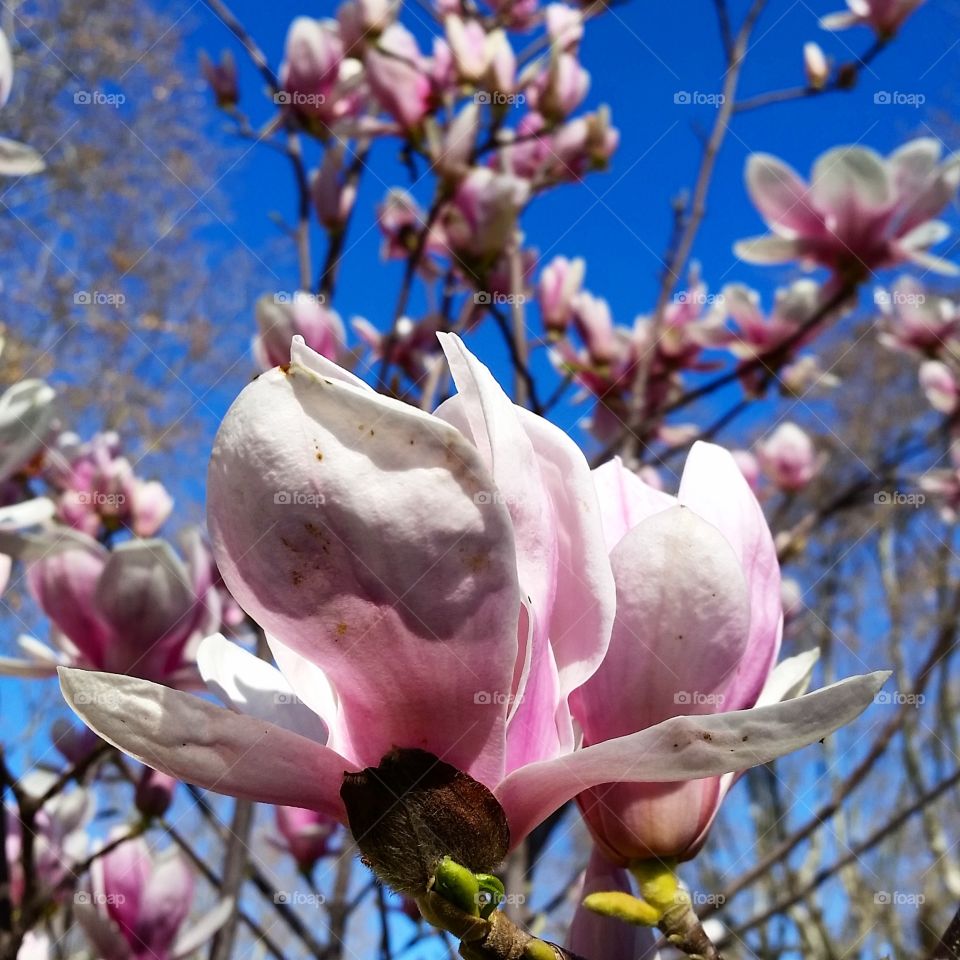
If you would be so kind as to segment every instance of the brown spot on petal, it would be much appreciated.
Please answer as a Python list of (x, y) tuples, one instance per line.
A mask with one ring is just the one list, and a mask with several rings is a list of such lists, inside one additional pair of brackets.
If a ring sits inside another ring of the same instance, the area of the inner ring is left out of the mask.
[(338, 636), (342, 637), (346, 635), (348, 628), (347, 624), (344, 622), (340, 622), (337, 624), (336, 631)]
[(300, 571), (294, 570), (291, 575), (291, 579), (294, 586), (299, 586), (303, 582), (304, 576)]

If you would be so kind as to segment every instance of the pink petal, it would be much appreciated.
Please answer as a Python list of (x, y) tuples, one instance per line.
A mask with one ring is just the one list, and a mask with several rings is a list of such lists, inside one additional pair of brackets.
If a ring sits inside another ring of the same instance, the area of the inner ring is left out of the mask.
[(822, 225), (822, 218), (812, 206), (808, 194), (809, 187), (794, 170), (772, 155), (757, 153), (750, 156), (746, 169), (746, 183), (751, 199), (767, 223), (778, 232), (785, 236), (794, 236), (819, 231)]
[(730, 713), (674, 718), (628, 736), (590, 746), (563, 757), (526, 766), (510, 775), (494, 790), (510, 822), (511, 844), (515, 848), (533, 828), (579, 792), (599, 784), (615, 782), (667, 782), (711, 777), (761, 764), (815, 742), (856, 718), (869, 706), (890, 672), (880, 672), (852, 677), (808, 695), (779, 704)]
[(628, 735), (677, 714), (709, 713), (724, 709), (723, 692), (742, 655), (750, 620), (746, 584), (734, 552), (717, 529), (686, 508), (678, 506), (647, 519), (629, 533), (612, 552), (611, 559), (618, 589), (618, 608), (609, 650), (598, 672), (575, 694), (575, 712), (588, 744)]
[(612, 550), (628, 532), (646, 518), (676, 505), (676, 498), (655, 489), (625, 468), (618, 456), (593, 470), (592, 476), (601, 508), (603, 527), (608, 550)]
[(678, 495), (679, 501), (719, 529), (738, 557), (745, 576), (749, 593), (750, 613), (749, 638), (745, 654), (736, 675), (726, 691), (725, 709), (730, 710), (753, 705), (777, 656), (782, 632), (782, 609), (779, 565), (772, 536), (761, 508), (735, 460), (727, 451), (716, 445), (697, 441), (688, 456)]
[(427, 749), (486, 783), (496, 783), (502, 770), (504, 714), (477, 699), (481, 692), (507, 692), (513, 671), (519, 602), (512, 533), (506, 508), (481, 496), (493, 486), (474, 448), (456, 429), (411, 407), (318, 374), (296, 361), (287, 370), (271, 369), (246, 388), (226, 416), (218, 434), (209, 472), (208, 507), (214, 551), (225, 582), (240, 604), (273, 636), (323, 669), (337, 693), (344, 730), (351, 735), (343, 750), (360, 764), (376, 764), (394, 745)]
[(84, 670), (60, 668), (61, 686), (70, 708), (105, 740), (151, 767), (177, 779), (229, 795), (267, 803), (309, 807), (344, 822), (345, 814), (338, 794), (343, 773), (359, 768), (328, 748), (269, 723), (213, 705), (197, 697), (139, 679)]
[[(598, 915), (582, 907), (578, 904), (571, 924), (566, 946), (575, 954), (583, 957), (607, 960), (633, 960), (642, 955), (653, 943), (653, 935), (648, 931), (611, 918)], [(626, 870), (615, 866), (605, 859), (598, 849), (593, 846), (578, 901), (592, 893), (617, 891), (627, 893), (632, 893), (629, 875)]]

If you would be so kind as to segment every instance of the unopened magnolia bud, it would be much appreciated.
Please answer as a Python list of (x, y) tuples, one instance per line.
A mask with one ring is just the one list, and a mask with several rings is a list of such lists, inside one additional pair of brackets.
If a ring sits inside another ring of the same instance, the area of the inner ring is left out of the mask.
[(509, 829), (503, 809), (487, 787), (428, 752), (414, 749), (397, 749), (386, 755), (377, 767), (345, 775), (340, 794), (346, 808), (350, 829), (365, 860), (377, 876), (397, 892), (420, 897), (429, 889), (440, 866), (450, 861), (470, 873), (489, 873), (504, 859), (509, 847)]
[(169, 808), (178, 780), (145, 766), (138, 783), (135, 794), (135, 803), (138, 811), (146, 817), (162, 817)]
[(808, 86), (812, 89), (819, 90), (825, 86), (829, 76), (829, 64), (823, 51), (819, 45), (813, 42), (807, 42), (803, 49), (804, 69)]

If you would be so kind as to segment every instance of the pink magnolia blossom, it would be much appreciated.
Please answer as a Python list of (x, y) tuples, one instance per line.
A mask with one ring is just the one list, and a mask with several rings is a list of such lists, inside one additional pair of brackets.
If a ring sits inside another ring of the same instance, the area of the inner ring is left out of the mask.
[(581, 291), (572, 301), (573, 321), (587, 349), (591, 362), (598, 365), (609, 365), (615, 358), (618, 352), (618, 345), (613, 322), (608, 303), (604, 299), (594, 296), (586, 291)]
[(363, 318), (355, 318), (352, 323), (355, 332), (370, 349), (372, 359), (380, 361), (387, 352), (391, 364), (397, 367), (413, 380), (418, 381), (434, 367), (437, 359), (438, 345), (436, 335), (441, 319), (432, 313), (417, 321), (405, 316), (396, 321), (393, 339)]
[(544, 12), (545, 26), (552, 45), (561, 50), (568, 51), (576, 49), (583, 35), (583, 12), (579, 9), (561, 2), (555, 2), (547, 5)]
[(574, 311), (573, 304), (582, 286), (586, 267), (583, 258), (569, 259), (558, 255), (542, 270), (537, 290), (538, 301), (545, 328), (550, 334), (557, 335), (563, 334), (573, 318)]
[(0, 107), (5, 106), (9, 100), (12, 90), (14, 75), (14, 64), (12, 51), (6, 33), (0, 30)]
[(413, 196), (401, 188), (391, 188), (377, 210), (377, 219), (378, 225), (385, 238), (381, 253), (384, 259), (404, 259), (415, 249), (417, 234), (425, 225), (425, 215)]
[(919, 370), (919, 382), (928, 401), (935, 411), (948, 415), (954, 413), (960, 404), (960, 387), (955, 374), (951, 368), (941, 361), (931, 360), (923, 363)]
[(296, 114), (308, 125), (315, 124), (325, 127), (346, 116), (354, 115), (360, 107), (359, 90), (362, 68), (359, 61), (346, 57), (338, 23), (333, 20), (317, 20), (301, 15), (293, 20), (287, 34), (284, 56), (279, 72), (279, 80), (283, 91), (277, 95), (277, 102)]
[(329, 230), (341, 230), (348, 220), (356, 199), (356, 185), (344, 176), (343, 165), (344, 153), (342, 145), (336, 144), (326, 147), (320, 168), (313, 173), (310, 182), (311, 196), (319, 222)]
[(940, 163), (941, 145), (933, 138), (920, 138), (904, 145), (885, 158), (866, 148), (848, 145), (825, 152), (814, 164), (810, 185), (781, 160), (767, 154), (753, 154), (747, 163), (746, 182), (752, 200), (772, 231), (771, 235), (738, 242), (734, 251), (747, 262), (770, 264), (798, 260), (808, 266), (825, 266), (844, 276), (861, 279), (872, 271), (910, 261), (940, 273), (957, 273), (955, 266), (930, 254), (927, 250), (950, 234), (946, 224), (934, 219), (951, 201), (960, 182), (960, 153)]
[(501, 28), (488, 32), (478, 20), (472, 18), (464, 19), (457, 15), (449, 15), (444, 22), (445, 36), (457, 76), (461, 83), (479, 85), (502, 95), (508, 95), (514, 90), (516, 59), (506, 34)]
[[(89, 892), (76, 897), (75, 915), (100, 960), (179, 960), (196, 951), (223, 925), (233, 908), (231, 900), (222, 900), (207, 914), (185, 926), (194, 896), (194, 875), (180, 853), (170, 850), (154, 857), (145, 839), (137, 837), (123, 842), (95, 860), (92, 866)], [(111, 841), (123, 835), (114, 832)]]
[(374, 42), (396, 19), (400, 4), (397, 0), (345, 0), (337, 10), (337, 18), (346, 53), (351, 56), (358, 56), (369, 43)]
[(804, 72), (808, 87), (814, 90), (820, 90), (826, 85), (830, 71), (829, 63), (822, 49), (818, 44), (811, 42), (806, 42), (803, 48), (803, 54)]
[(508, 174), (500, 174), (487, 167), (474, 167), (459, 184), (443, 214), (443, 227), (449, 245), (455, 252), (474, 258), (487, 259), (500, 254), (513, 238), (518, 216), (530, 197), (530, 186), (526, 181)]
[(845, 29), (852, 26), (863, 25), (870, 26), (881, 37), (890, 39), (899, 29), (905, 21), (925, 0), (847, 0), (848, 11), (832, 14), (822, 18), (821, 24), (825, 29), (834, 30)]
[(0, 397), (0, 481), (6, 481), (16, 474), (27, 469), (29, 465), (43, 450), (55, 416), (55, 392), (41, 380), (21, 380), (7, 389)]
[(814, 477), (822, 465), (822, 461), (817, 455), (812, 439), (802, 428), (791, 422), (783, 422), (771, 434), (757, 445), (757, 455), (762, 471), (777, 488), (786, 492), (795, 492), (804, 488)]
[(414, 36), (397, 22), (385, 29), (375, 46), (369, 46), (364, 60), (368, 82), (376, 100), (405, 130), (415, 130), (431, 108), (432, 84), (427, 72), (430, 65), (421, 54)]
[(564, 120), (581, 104), (589, 89), (590, 75), (581, 65), (575, 54), (561, 52), (551, 54), (535, 79), (528, 88), (528, 95), (532, 109), (550, 121), (557, 122)]
[(960, 303), (927, 289), (914, 277), (902, 276), (889, 290), (878, 290), (874, 297), (884, 317), (883, 328), (879, 336), (880, 342), (892, 349), (936, 358), (942, 351), (954, 349), (957, 334), (960, 329)]
[(33, 598), (52, 623), (50, 638), (53, 649), (26, 635), (18, 639), (25, 660), (0, 658), (0, 673), (38, 677), (53, 675), (61, 664), (140, 676), (175, 685), (196, 683), (194, 656), (197, 642), (220, 624), (220, 601), (206, 571), (192, 561), (187, 567), (166, 542), (159, 540), (127, 541), (110, 550), (91, 539), (74, 533), (38, 551), (37, 559), (28, 559), (26, 579)]
[(111, 532), (127, 526), (136, 536), (152, 537), (167, 520), (173, 508), (173, 500), (159, 481), (146, 481), (137, 476), (130, 461), (123, 455), (119, 436), (111, 431), (95, 434), (89, 442), (82, 442), (75, 433), (63, 433), (49, 451), (46, 475), (52, 485), (60, 491), (57, 501), (58, 518), (67, 525), (92, 537), (99, 536), (102, 526)]
[(160, 817), (164, 815), (170, 806), (178, 783), (175, 779), (148, 767), (144, 767), (137, 783), (134, 797), (136, 809), (146, 817)]
[[(789, 660), (773, 671), (782, 633), (780, 575), (773, 541), (760, 507), (731, 455), (718, 447), (698, 441), (691, 450), (676, 498), (652, 489), (614, 460), (594, 471), (618, 593), (617, 612), (609, 650), (599, 670), (573, 697), (573, 708), (587, 744), (597, 744), (635, 733), (681, 714), (749, 717), (757, 706), (779, 702), (803, 684), (812, 662), (809, 657)], [(687, 859), (697, 852), (734, 777), (728, 775), (678, 783), (614, 783), (583, 792), (577, 799), (593, 837), (607, 858), (618, 864), (655, 857)]]
[[(787, 288), (777, 289), (773, 309), (767, 314), (762, 309), (759, 296), (755, 291), (741, 284), (730, 284), (722, 290), (723, 304), (735, 324), (735, 332), (726, 345), (737, 356), (747, 359), (773, 351), (796, 335), (805, 322), (815, 315), (820, 299), (820, 285), (808, 279), (801, 279)], [(803, 344), (796, 342), (797, 348)]]
[(202, 73), (215, 97), (218, 107), (231, 107), (239, 101), (239, 94), (236, 63), (231, 52), (225, 51), (221, 56), (218, 62), (214, 62), (205, 52), (201, 52), (200, 59)]
[(292, 296), (263, 295), (257, 300), (255, 306), (255, 317), (259, 330), (252, 343), (253, 356), (261, 371), (286, 363), (289, 358), (290, 344), (294, 336), (301, 336), (312, 349), (331, 359), (337, 359), (344, 350), (345, 332), (342, 319), (319, 298), (297, 290)]
[[(93, 795), (86, 790), (78, 788), (71, 791), (58, 793), (42, 805), (35, 818), (34, 847), (34, 861), (37, 880), (42, 891), (57, 898), (65, 892), (64, 883), (69, 877), (73, 868), (84, 860), (88, 852), (87, 826), (93, 817), (95, 805)], [(21, 853), (21, 826), (16, 810), (7, 810), (7, 834), (4, 841), (5, 854), (10, 868), (10, 895), (14, 904), (19, 904), (23, 898), (24, 882)], [(52, 773), (36, 771), (21, 778), (21, 785), (27, 795), (37, 799), (42, 798), (58, 779)]]
[(632, 894), (630, 875), (627, 870), (610, 862), (594, 844), (591, 849), (588, 865), (574, 901), (576, 907), (565, 945), (577, 956), (607, 960), (629, 960), (657, 956), (653, 950), (654, 936), (652, 931), (612, 920), (582, 908), (582, 900), (591, 893), (617, 891)]
[(458, 180), (468, 172), (480, 127), (480, 105), (475, 100), (461, 109), (444, 132), (435, 152), (433, 164), (439, 174), (452, 180)]
[(332, 853), (330, 842), (338, 827), (337, 821), (316, 811), (287, 806), (275, 806), (276, 826), (279, 834), (278, 845), (292, 856), (301, 871), (309, 872), (317, 861)]
[[(441, 336), (458, 392), (432, 415), (382, 395), (295, 340), (289, 368), (268, 371), (246, 387), (227, 415), (215, 443), (208, 480), (208, 512), (217, 562), (232, 593), (265, 631), (279, 670), (220, 637), (207, 638), (200, 649), (199, 670), (228, 708), (135, 678), (63, 669), (61, 683), (70, 706), (110, 742), (180, 780), (263, 802), (309, 808), (344, 821), (340, 789), (344, 772), (376, 764), (395, 747), (428, 750), (491, 788), (505, 811), (514, 847), (554, 810), (585, 788), (619, 779), (667, 782), (719, 775), (769, 760), (820, 738), (857, 715), (870, 703), (884, 675), (855, 678), (802, 698), (740, 715), (682, 717), (581, 749), (568, 699), (595, 673), (608, 648), (616, 591), (590, 471), (580, 449), (559, 428), (511, 403), (488, 372), (453, 335)], [(690, 617), (703, 623), (710, 606), (694, 579), (684, 580), (678, 607), (706, 605)], [(643, 585), (621, 584), (627, 600)], [(754, 672), (737, 682), (752, 690)]]

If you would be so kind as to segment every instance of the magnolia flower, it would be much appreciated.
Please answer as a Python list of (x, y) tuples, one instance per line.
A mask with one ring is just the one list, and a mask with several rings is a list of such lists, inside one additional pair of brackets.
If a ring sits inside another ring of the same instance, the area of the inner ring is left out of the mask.
[(808, 87), (814, 90), (820, 90), (825, 86), (829, 76), (829, 64), (821, 47), (813, 42), (806, 42), (803, 48), (804, 73)]
[(891, 290), (877, 290), (875, 299), (884, 317), (884, 328), (877, 339), (890, 349), (936, 357), (944, 349), (949, 349), (960, 327), (960, 304), (949, 298), (928, 290), (914, 277), (904, 276), (898, 279)]
[(545, 26), (552, 45), (562, 50), (576, 49), (583, 35), (583, 12), (579, 9), (561, 2), (554, 2), (547, 5), (544, 11)]
[(435, 152), (433, 162), (434, 167), (441, 175), (455, 180), (463, 176), (469, 169), (470, 163), (480, 126), (480, 104), (474, 101), (462, 108), (447, 127)]
[(581, 258), (569, 259), (558, 255), (542, 270), (537, 290), (537, 296), (544, 325), (548, 332), (556, 335), (564, 333), (573, 317), (574, 310), (573, 303), (582, 286), (586, 268), (585, 261)]
[(944, 362), (931, 360), (923, 363), (919, 370), (919, 382), (928, 401), (935, 411), (948, 415), (954, 413), (960, 403), (960, 387), (953, 371)]
[(487, 167), (474, 167), (459, 184), (450, 203), (446, 206), (443, 217), (445, 235), (451, 248), (462, 254), (483, 258), (499, 255), (512, 239), (518, 216), (530, 197), (530, 186), (526, 181), (508, 174), (500, 174)]
[(326, 125), (356, 112), (360, 104), (358, 90), (363, 68), (357, 60), (346, 57), (337, 22), (333, 20), (317, 20), (304, 16), (293, 19), (287, 34), (284, 59), (279, 70), (279, 82), (283, 89), (277, 96), (277, 102), (292, 110), (308, 123), (315, 122)]
[(73, 534), (52, 545), (41, 543), (35, 560), (28, 551), (27, 582), (31, 595), (52, 622), (50, 639), (55, 650), (26, 635), (18, 638), (25, 660), (0, 658), (0, 674), (39, 677), (53, 675), (61, 663), (81, 668), (141, 676), (172, 684), (190, 684), (195, 679), (194, 655), (196, 642), (220, 624), (219, 598), (210, 581), (209, 572), (193, 561), (186, 567), (166, 542), (159, 540), (127, 541), (110, 550), (84, 535)]
[(874, 270), (909, 261), (942, 273), (956, 273), (956, 267), (926, 252), (950, 233), (945, 223), (933, 219), (950, 203), (960, 182), (960, 153), (940, 163), (941, 143), (931, 137), (911, 141), (886, 158), (860, 146), (837, 147), (820, 156), (814, 166), (809, 186), (794, 170), (770, 154), (754, 154), (749, 159), (746, 172), (747, 187), (753, 201), (770, 228), (773, 235), (741, 241), (734, 248), (739, 257), (753, 263), (781, 263), (799, 259), (803, 264), (824, 266), (857, 279)]
[(320, 168), (312, 173), (310, 184), (310, 191), (319, 222), (329, 230), (339, 230), (345, 225), (353, 208), (356, 198), (356, 183), (343, 176), (343, 166), (344, 150), (341, 144), (327, 145)]
[(340, 27), (340, 32), (347, 53), (353, 55), (362, 50), (368, 42), (374, 41), (395, 21), (400, 4), (398, 0), (346, 0), (337, 8), (337, 17)]
[[(45, 497), (39, 497), (0, 508), (0, 536), (8, 536), (12, 534), (16, 541), (18, 532), (32, 529), (45, 530), (50, 528), (56, 510), (54, 502)], [(5, 593), (11, 575), (13, 558), (0, 552), (0, 597)]]
[(445, 37), (457, 76), (462, 83), (485, 86), (502, 94), (510, 94), (514, 86), (516, 63), (513, 51), (505, 32), (499, 28), (488, 32), (477, 19), (464, 19), (456, 15), (449, 15), (444, 20)]
[(49, 937), (45, 933), (34, 931), (29, 931), (24, 935), (22, 943), (17, 954), (17, 960), (47, 960), (51, 953), (51, 946)]
[(4, 481), (21, 471), (43, 450), (55, 415), (54, 403), (55, 395), (54, 390), (41, 380), (32, 379), (21, 381), (8, 388), (0, 397), (0, 481)]
[(381, 253), (383, 259), (404, 259), (415, 249), (418, 232), (425, 227), (425, 215), (413, 196), (401, 188), (390, 188), (383, 202), (377, 207), (377, 223), (384, 236), (384, 242)]
[[(595, 675), (573, 697), (574, 714), (583, 729), (584, 743), (593, 745), (637, 732), (680, 714), (726, 715), (776, 703), (803, 687), (813, 663), (810, 657), (793, 658), (773, 671), (782, 631), (780, 577), (774, 544), (760, 507), (732, 456), (718, 447), (698, 441), (691, 449), (676, 498), (651, 489), (615, 460), (594, 471), (618, 593), (616, 616), (609, 651)], [(697, 853), (734, 777), (729, 775), (679, 783), (614, 783), (583, 792), (577, 799), (592, 835), (606, 856), (621, 866), (647, 858), (687, 859)]]
[(574, 914), (565, 945), (577, 956), (607, 960), (635, 960), (639, 957), (651, 957), (654, 938), (652, 931), (612, 920), (581, 907), (584, 898), (592, 893), (618, 891), (627, 894), (632, 893), (630, 876), (627, 870), (610, 862), (596, 846), (592, 846), (588, 865), (574, 901)]
[[(35, 817), (34, 828), (33, 854), (36, 876), (42, 891), (57, 896), (73, 868), (84, 860), (88, 851), (87, 826), (93, 815), (95, 805), (93, 795), (86, 790), (78, 788), (69, 792), (59, 792), (45, 802)], [(13, 904), (20, 904), (24, 890), (24, 879), (22, 870), (20, 821), (15, 811), (7, 812), (8, 831), (5, 840), (5, 853), (10, 869), (10, 893)], [(42, 798), (57, 782), (57, 776), (48, 772), (35, 771), (22, 778), (21, 786), (28, 795), (37, 799)]]
[(578, 107), (587, 94), (590, 83), (590, 74), (581, 66), (575, 54), (562, 52), (551, 54), (543, 68), (528, 89), (531, 108), (549, 120), (555, 122), (563, 120)]
[(292, 856), (302, 872), (309, 872), (317, 861), (332, 853), (330, 841), (338, 826), (337, 822), (326, 815), (310, 810), (286, 806), (276, 806), (275, 811), (276, 824), (279, 835), (276, 844)]
[(239, 99), (239, 94), (236, 63), (231, 51), (225, 51), (218, 62), (214, 63), (205, 51), (200, 54), (201, 71), (215, 97), (218, 107), (229, 107), (235, 105)]
[[(776, 291), (774, 305), (769, 314), (763, 312), (758, 293), (742, 284), (729, 284), (722, 290), (722, 302), (736, 326), (736, 333), (726, 344), (732, 353), (746, 359), (771, 352), (796, 335), (803, 324), (815, 316), (820, 299), (820, 285), (811, 280), (804, 279)], [(803, 345), (797, 341), (796, 347)]]
[(821, 467), (822, 461), (817, 456), (813, 442), (808, 434), (793, 422), (784, 422), (777, 427), (771, 435), (757, 445), (757, 453), (762, 472), (781, 490), (787, 492), (798, 492), (809, 483)]
[(829, 15), (821, 19), (821, 24), (825, 29), (838, 30), (861, 24), (872, 27), (879, 37), (890, 38), (895, 34), (912, 12), (922, 4), (925, 0), (847, 0), (848, 11)]
[(14, 74), (14, 64), (12, 52), (9, 41), (5, 33), (0, 29), (0, 107), (5, 106), (9, 99), (12, 90)]
[(75, 433), (64, 433), (59, 436), (55, 447), (49, 450), (46, 477), (60, 492), (57, 502), (58, 517), (65, 524), (95, 538), (105, 525), (111, 532), (122, 526), (128, 526), (136, 536), (152, 537), (168, 518), (173, 508), (173, 500), (160, 482), (144, 480), (136, 476), (129, 460), (121, 454), (119, 435), (112, 431), (96, 434), (88, 443), (82, 443)]
[[(74, 913), (100, 960), (180, 960), (197, 950), (223, 925), (233, 908), (231, 899), (222, 900), (211, 910), (182, 931), (195, 895), (193, 874), (181, 854), (169, 850), (154, 858), (144, 838), (136, 837), (121, 843), (92, 862), (89, 893), (77, 895)], [(120, 836), (114, 831), (111, 842)]]
[(178, 780), (144, 766), (137, 784), (134, 797), (136, 809), (146, 817), (162, 817), (171, 804)]
[(946, 523), (955, 523), (960, 511), (960, 443), (954, 442), (949, 450), (950, 466), (929, 471), (919, 479), (919, 487), (924, 493), (936, 498), (940, 505), (940, 514)]
[(619, 352), (613, 322), (608, 302), (602, 298), (596, 297), (586, 291), (581, 291), (572, 300), (573, 321), (587, 349), (590, 359), (594, 364), (603, 365), (611, 363)]
[(431, 108), (431, 83), (426, 73), (428, 65), (421, 54), (415, 38), (400, 23), (393, 23), (383, 32), (376, 45), (369, 47), (364, 60), (368, 82), (375, 98), (383, 109), (388, 113), (406, 130), (416, 129)]
[(343, 323), (337, 312), (327, 307), (323, 300), (298, 290), (292, 297), (262, 296), (256, 301), (254, 313), (259, 332), (252, 341), (252, 351), (257, 366), (263, 371), (287, 362), (292, 338), (300, 335), (313, 350), (331, 359), (335, 359), (344, 351), (345, 333)]
[[(669, 782), (715, 776), (764, 762), (818, 739), (859, 714), (871, 701), (884, 675), (855, 678), (802, 698), (743, 714), (682, 717), (581, 749), (568, 698), (598, 669), (608, 647), (616, 593), (589, 467), (578, 447), (558, 427), (512, 404), (488, 372), (453, 335), (440, 337), (459, 392), (432, 415), (383, 395), (295, 340), (289, 367), (266, 372), (243, 390), (218, 431), (208, 478), (208, 513), (217, 563), (233, 595), (265, 631), (279, 670), (220, 637), (207, 638), (198, 654), (201, 673), (229, 708), (133, 677), (63, 669), (62, 686), (72, 708), (105, 739), (166, 774), (227, 794), (315, 810), (344, 822), (340, 789), (345, 773), (376, 764), (397, 747), (427, 751), (488, 787), (502, 806), (514, 847), (539, 823), (583, 789), (617, 780)], [(676, 603), (711, 604), (693, 584)], [(642, 585), (620, 585), (628, 600)]]

